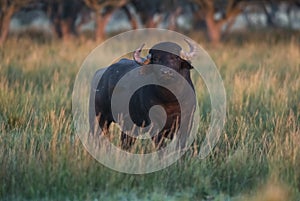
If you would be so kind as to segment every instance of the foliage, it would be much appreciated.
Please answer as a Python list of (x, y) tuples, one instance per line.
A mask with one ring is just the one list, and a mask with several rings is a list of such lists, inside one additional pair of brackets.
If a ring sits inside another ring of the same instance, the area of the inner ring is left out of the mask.
[(28, 5), (31, 3), (35, 2), (35, 0), (1, 0), (0, 3), (0, 46), (3, 44), (7, 37), (8, 33), (9, 26), (10, 20), (14, 13), (16, 12), (23, 7)]

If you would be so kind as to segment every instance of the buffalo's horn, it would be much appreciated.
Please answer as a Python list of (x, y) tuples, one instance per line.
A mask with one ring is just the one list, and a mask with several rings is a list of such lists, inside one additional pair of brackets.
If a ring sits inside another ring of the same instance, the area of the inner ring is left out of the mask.
[(190, 52), (185, 52), (182, 50), (181, 49), (180, 56), (181, 58), (185, 60), (190, 60), (195, 56), (196, 52), (196, 46), (189, 41), (190, 40), (184, 39), (189, 46), (190, 50)]
[(146, 58), (141, 57), (140, 54), (145, 44), (143, 44), (139, 47), (141, 48), (136, 49), (133, 56), (135, 61), (136, 62), (141, 65), (145, 65), (150, 63), (151, 55), (152, 54), (148, 54)]

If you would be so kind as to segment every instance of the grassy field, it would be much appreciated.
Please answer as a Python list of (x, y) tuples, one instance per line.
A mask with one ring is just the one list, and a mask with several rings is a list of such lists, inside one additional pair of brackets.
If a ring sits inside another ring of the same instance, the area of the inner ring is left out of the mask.
[[(300, 199), (300, 62), (299, 35), (283, 37), (279, 35), (273, 36), (271, 34), (257, 40), (228, 42), (218, 47), (211, 47), (207, 44), (203, 44), (216, 63), (223, 79), (227, 95), (227, 120), (219, 142), (210, 156), (203, 160), (193, 156), (194, 148), (189, 151), (178, 161), (170, 167), (154, 173), (142, 175), (132, 175), (115, 172), (103, 166), (89, 155), (76, 135), (72, 121), (71, 95), (76, 74), (83, 60), (96, 45), (90, 42), (78, 42), (63, 45), (60, 41), (38, 41), (27, 38), (11, 39), (0, 49), (0, 200), (7, 200), (117, 200), (181, 201), (209, 199), (216, 200), (287, 201)], [(209, 123), (210, 101), (207, 93), (203, 92), (199, 98), (200, 110), (203, 115), (200, 127), (206, 128)]]

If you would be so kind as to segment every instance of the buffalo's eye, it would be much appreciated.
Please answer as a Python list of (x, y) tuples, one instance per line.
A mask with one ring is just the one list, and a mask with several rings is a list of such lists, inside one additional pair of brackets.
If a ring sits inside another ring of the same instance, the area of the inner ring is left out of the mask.
[(174, 61), (178, 61), (179, 57), (175, 55), (170, 55), (169, 58), (169, 60)]

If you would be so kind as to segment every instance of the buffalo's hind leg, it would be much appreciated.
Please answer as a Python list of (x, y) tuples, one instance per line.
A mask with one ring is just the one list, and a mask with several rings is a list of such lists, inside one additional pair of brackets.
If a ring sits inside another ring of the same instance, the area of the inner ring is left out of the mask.
[(164, 147), (163, 140), (163, 135), (164, 134), (160, 133), (158, 134), (153, 137), (152, 136), (152, 140), (154, 144), (156, 150), (158, 150)]

